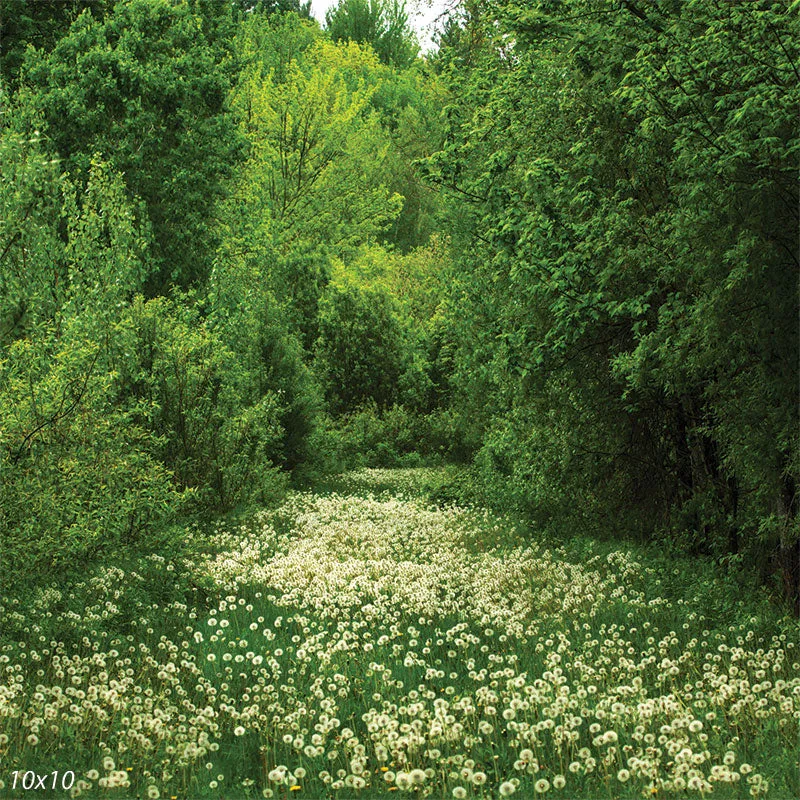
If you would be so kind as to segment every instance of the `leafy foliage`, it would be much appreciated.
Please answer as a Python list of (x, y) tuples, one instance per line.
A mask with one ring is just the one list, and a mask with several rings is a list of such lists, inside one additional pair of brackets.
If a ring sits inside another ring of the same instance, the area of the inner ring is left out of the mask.
[(65, 34), (72, 23), (84, 10), (99, 19), (113, 6), (114, 0), (41, 0), (31, 3), (26, 0), (3, 0), (0, 4), (0, 74), (12, 87), (16, 87), (26, 50), (29, 46), (48, 53)]
[(594, 530), (621, 518), (640, 531), (670, 528), (687, 548), (720, 554), (741, 551), (758, 563), (771, 550), (790, 594), (798, 598), (797, 536), (797, 191), (798, 141), (796, 117), (789, 109), (797, 98), (796, 19), (780, 4), (747, 4), (733, 12), (703, 0), (679, 5), (660, 3), (648, 8), (577, 1), (566, 3), (505, 4), (481, 11), (477, 6), (438, 60), (452, 90), (445, 147), (428, 164), (430, 178), (451, 191), (453, 228), (463, 265), (460, 379), (466, 401), (490, 397), (481, 416), (487, 435), (482, 460), (526, 506), (538, 506), (543, 491), (563, 495)]
[(54, 161), (42, 151), (40, 134), (35, 130), (29, 137), (4, 127), (0, 136), (0, 168), (2, 175), (0, 186), (0, 315), (0, 341), (4, 344), (22, 335), (27, 328), (51, 316), (60, 303), (60, 291), (64, 284), (63, 248), (58, 233), (61, 210), (61, 193), (64, 185)]
[(409, 66), (415, 59), (419, 50), (415, 35), (410, 26), (404, 0), (339, 0), (338, 4), (326, 12), (326, 29), (334, 41), (351, 41), (370, 45), (383, 63), (391, 65), (401, 69)]
[(129, 0), (27, 4), (3, 0), (0, 153), (0, 520), (8, 534), (4, 552), (24, 583), (26, 546), (40, 568), (59, 570), (104, 558), (113, 549), (166, 546), (170, 520), (273, 503), (291, 481), (314, 481), (335, 466), (469, 460), (469, 468), (439, 494), (504, 507), (557, 537), (636, 535), (672, 553), (710, 556), (800, 603), (799, 445), (797, 292), (800, 59), (797, 2), (544, 0), (459, 3), (442, 28), (438, 53), (421, 59), (402, 1), (340, 0), (321, 27), (298, 0)]
[(131, 325), (134, 338), (130, 349), (140, 357), (123, 374), (129, 393), (151, 409), (149, 425), (161, 439), (160, 457), (180, 487), (194, 490), (200, 503), (215, 510), (226, 510), (243, 501), (268, 502), (281, 484), (272, 465), (281, 455), (281, 405), (277, 388), (257, 390), (246, 364), (200, 319), (196, 307), (155, 298), (146, 304), (140, 297), (130, 308)]
[(336, 46), (318, 37), (312, 25), (289, 16), (276, 22), (254, 19), (244, 33), (240, 46), (247, 62), (234, 95), (234, 107), (243, 132), (250, 144), (249, 158), (237, 173), (222, 214), (222, 240), (218, 256), (218, 278), (230, 270), (257, 276), (286, 312), (292, 330), (298, 332), (304, 346), (310, 350), (317, 335), (318, 302), (328, 280), (331, 256), (347, 257), (363, 244), (375, 238), (400, 211), (403, 199), (387, 190), (381, 168), (389, 143), (369, 102), (378, 82), (376, 57), (354, 44)]
[(233, 65), (221, 37), (225, 22), (211, 5), (138, 0), (124, 0), (101, 22), (85, 10), (50, 52), (32, 51), (23, 71), (22, 85), (28, 104), (43, 117), (46, 133), (74, 179), (86, 180), (92, 157), (98, 153), (124, 175), (130, 195), (143, 199), (152, 236), (150, 292), (164, 291), (170, 283), (187, 286), (207, 276), (215, 240), (210, 222), (225, 179), (240, 153), (240, 142), (225, 107)]
[(317, 344), (317, 368), (322, 376), (329, 404), (334, 413), (356, 409), (359, 405), (371, 400), (384, 409), (398, 400), (398, 389), (404, 366), (403, 331), (387, 296), (379, 292), (355, 289), (334, 289), (326, 296), (320, 318), (320, 337)]
[[(148, 423), (149, 409), (123, 395), (118, 371), (127, 356), (124, 349), (124, 303), (141, 282), (140, 236), (120, 178), (98, 162), (92, 165), (87, 189), (79, 207), (74, 186), (60, 180), (38, 150), (38, 138), (26, 143), (16, 134), (5, 132), (2, 148), (20, 160), (3, 162), (9, 179), (2, 182), (3, 206), (12, 210), (3, 233), (6, 258), (3, 268), (6, 308), (15, 323), (5, 330), (0, 368), (0, 518), (4, 531), (3, 557), (8, 580), (19, 581), (32, 572), (73, 570), (121, 546), (137, 546), (181, 509), (185, 499), (158, 458), (159, 441)], [(58, 224), (65, 217), (66, 243), (58, 235)], [(35, 245), (28, 262), (28, 246)]]
[(309, 18), (311, 10), (311, 0), (304, 2), (300, 0), (236, 0), (245, 13), (256, 13), (270, 16), (274, 14), (284, 14), (290, 12), (305, 18)]

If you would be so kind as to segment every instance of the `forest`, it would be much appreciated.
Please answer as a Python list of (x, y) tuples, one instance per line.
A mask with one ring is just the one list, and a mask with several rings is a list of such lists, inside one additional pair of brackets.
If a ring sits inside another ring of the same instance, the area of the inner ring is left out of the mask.
[(38, 786), (60, 796), (163, 798), (535, 797), (796, 797), (800, 791), (800, 180), (800, 0), (451, 0), (442, 5), (432, 46), (423, 48), (403, 0), (338, 0), (317, 20), (302, 0), (0, 0), (0, 797), (24, 797)]

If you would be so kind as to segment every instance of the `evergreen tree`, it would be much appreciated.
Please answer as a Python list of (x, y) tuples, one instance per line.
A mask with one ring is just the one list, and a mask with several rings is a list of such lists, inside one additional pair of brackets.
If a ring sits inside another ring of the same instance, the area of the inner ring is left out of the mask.
[(326, 29), (334, 41), (353, 41), (371, 45), (383, 63), (392, 65), (401, 69), (409, 66), (416, 59), (419, 49), (414, 32), (410, 26), (404, 0), (340, 0), (337, 6), (326, 12)]

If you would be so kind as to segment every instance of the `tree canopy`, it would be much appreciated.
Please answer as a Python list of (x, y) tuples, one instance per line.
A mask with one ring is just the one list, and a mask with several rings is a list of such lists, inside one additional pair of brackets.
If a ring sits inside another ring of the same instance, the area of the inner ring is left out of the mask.
[(371, 45), (382, 62), (401, 69), (410, 66), (418, 55), (419, 48), (414, 31), (410, 26), (404, 0), (341, 0), (338, 4), (326, 12), (326, 28), (333, 41), (351, 41)]

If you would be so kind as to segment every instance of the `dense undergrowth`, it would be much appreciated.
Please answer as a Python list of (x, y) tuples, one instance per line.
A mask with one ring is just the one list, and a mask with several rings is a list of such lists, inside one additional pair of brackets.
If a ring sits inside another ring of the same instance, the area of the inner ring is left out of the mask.
[(749, 595), (734, 603), (738, 580), (708, 563), (658, 557), (650, 550), (571, 542), (560, 547), (516, 531), (511, 521), (483, 510), (431, 503), (430, 491), (444, 480), (441, 469), (406, 469), (351, 472), (326, 494), (292, 493), (279, 508), (210, 532), (187, 531), (184, 554), (104, 565), (73, 586), (42, 586), (29, 604), (3, 598), (0, 703), (0, 751), (5, 795), (14, 796), (11, 770), (75, 770), (74, 796), (207, 797), (375, 797), (397, 793), (436, 797), (556, 796), (571, 797), (703, 796), (788, 798), (798, 793), (795, 743), (800, 715), (800, 667), (796, 623)]

